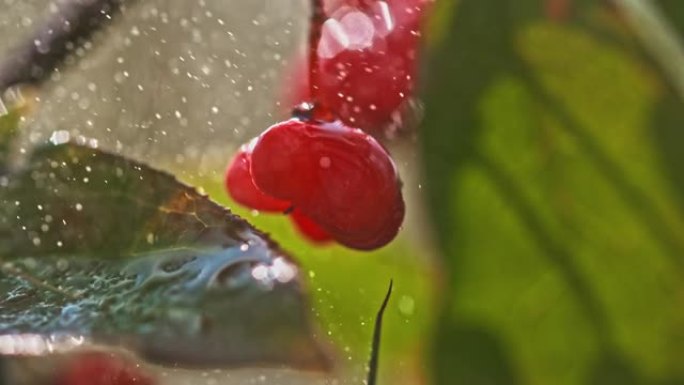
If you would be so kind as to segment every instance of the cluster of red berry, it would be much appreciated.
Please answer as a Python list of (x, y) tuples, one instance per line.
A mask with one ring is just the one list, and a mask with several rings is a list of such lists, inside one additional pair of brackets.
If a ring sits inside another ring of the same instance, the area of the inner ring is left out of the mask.
[(299, 104), (292, 119), (274, 125), (242, 148), (230, 163), (226, 175), (226, 188), (236, 202), (257, 210), (287, 213), (303, 234), (315, 242), (335, 241), (350, 248), (368, 250), (382, 247), (395, 237), (402, 223), (405, 210), (398, 173), (390, 155), (371, 134), (376, 134), (389, 124), (413, 91), (416, 72), (421, 20), (431, 0), (394, 0), (390, 2), (374, 0), (314, 0), (308, 71), (310, 76), (300, 76), (293, 88), (292, 104)]

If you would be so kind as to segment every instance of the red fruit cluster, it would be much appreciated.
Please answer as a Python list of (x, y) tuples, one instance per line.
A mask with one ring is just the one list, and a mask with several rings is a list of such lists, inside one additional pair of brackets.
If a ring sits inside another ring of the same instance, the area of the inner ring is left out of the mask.
[(306, 71), (306, 61), (299, 59), (293, 72), (292, 84), (288, 84), (282, 100), (288, 107), (311, 99), (310, 90), (314, 90), (317, 102), (334, 111), (338, 118), (350, 126), (361, 128), (368, 132), (376, 134), (396, 122), (405, 103), (413, 95), (418, 69), (417, 62), (421, 27), (427, 10), (433, 0), (347, 1), (328, 2), (326, 9), (327, 19), (322, 23), (320, 40), (315, 51), (318, 56), (312, 86), (308, 82), (310, 77), (302, 76)]
[(368, 133), (387, 126), (405, 101), (413, 92), (417, 68), (417, 53), (423, 14), (432, 0), (355, 0), (314, 0), (314, 14), (310, 40), (308, 76), (299, 76), (291, 100), (305, 107), (295, 111), (295, 118), (272, 126), (259, 137), (242, 148), (230, 164), (226, 174), (226, 187), (235, 201), (257, 210), (287, 213), (300, 231), (314, 242), (336, 241), (350, 248), (368, 250), (382, 247), (395, 237), (403, 221), (405, 209), (397, 170), (387, 151)]
[(396, 236), (404, 217), (404, 206), (396, 167), (386, 151), (376, 140), (361, 130), (348, 127), (340, 122), (326, 122), (294, 118), (272, 126), (248, 145), (242, 147), (229, 166), (226, 175), (226, 186), (231, 196), (239, 203), (255, 209), (274, 212), (289, 212), (292, 219), (300, 231), (316, 242), (325, 242), (333, 239), (347, 247), (364, 250), (373, 249), (383, 246)]
[(109, 354), (97, 352), (90, 352), (77, 355), (71, 359), (61, 371), (57, 374), (55, 385), (153, 385), (154, 381), (151, 377), (144, 373), (135, 365), (118, 357)]

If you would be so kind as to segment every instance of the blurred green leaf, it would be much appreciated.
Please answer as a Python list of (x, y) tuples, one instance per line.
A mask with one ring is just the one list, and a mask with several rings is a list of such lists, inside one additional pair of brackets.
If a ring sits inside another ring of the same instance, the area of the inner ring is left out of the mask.
[(577, 2), (574, 16), (564, 23), (547, 20), (541, 1), (461, 0), (445, 37), (432, 49), (421, 143), (430, 209), (449, 273), (449, 284), (433, 351), (437, 384), (625, 384), (675, 382), (684, 372), (679, 358), (684, 354), (683, 303), (684, 213), (682, 209), (684, 160), (678, 147), (684, 116), (684, 107), (655, 64), (629, 38), (608, 24), (621, 22), (616, 12), (600, 2)]
[[(21, 115), (19, 111), (15, 109), (9, 111), (6, 115), (0, 117), (0, 171), (5, 172), (8, 164), (12, 142), (18, 133), (18, 127)], [(0, 109), (2, 109), (3, 105), (1, 105), (2, 101), (0, 99)]]
[[(328, 367), (327, 357), (314, 339), (306, 295), (303, 289), (298, 266), (267, 237), (230, 212), (169, 175), (116, 155), (83, 146), (65, 144), (37, 149), (22, 169), (8, 176), (0, 189), (0, 250), (4, 262), (0, 275), (0, 334), (11, 335), (19, 333), (40, 335), (47, 341), (59, 334), (82, 336), (89, 342), (119, 345), (133, 350), (153, 361), (167, 364), (212, 366), (287, 365), (301, 368), (322, 369)], [(9, 339), (0, 344), (0, 353), (10, 354), (22, 351), (22, 339)]]

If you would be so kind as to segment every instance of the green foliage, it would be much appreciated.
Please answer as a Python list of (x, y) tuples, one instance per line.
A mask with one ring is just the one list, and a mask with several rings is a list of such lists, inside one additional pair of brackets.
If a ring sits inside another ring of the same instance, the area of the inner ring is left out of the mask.
[[(124, 158), (95, 149), (71, 144), (37, 148), (23, 167), (5, 177), (0, 194), (0, 254), (4, 263), (0, 272), (0, 334), (23, 333), (47, 336), (58, 333), (81, 336), (90, 342), (121, 345), (157, 362), (176, 365), (226, 366), (281, 365), (322, 370), (329, 365), (328, 359), (314, 338), (308, 310), (308, 301), (299, 276), (300, 269), (270, 239), (230, 212), (169, 175)], [(13, 346), (0, 346), (0, 353), (13, 352)]]
[(684, 255), (684, 158), (681, 150), (684, 107), (655, 64), (631, 39), (614, 9), (598, 2), (576, 2), (574, 17), (561, 23), (545, 19), (541, 1), (460, 0), (450, 24), (431, 51), (424, 123), (421, 141), (430, 210), (436, 224), (438, 242), (446, 261), (450, 281), (433, 348), (435, 378), (438, 384), (681, 384), (684, 373), (680, 358), (684, 353), (682, 282)]
[(370, 354), (374, 320), (390, 280), (394, 280), (393, 294), (384, 318), (379, 369), (379, 384), (414, 384), (418, 381), (420, 360), (429, 341), (431, 327), (433, 322), (435, 273), (429, 263), (429, 256), (406, 239), (405, 233), (388, 246), (370, 253), (354, 251), (338, 245), (314, 246), (302, 237), (284, 215), (255, 214), (228, 199), (221, 180), (208, 178), (196, 181), (212, 198), (225, 205), (257, 227), (271, 232), (285, 250), (295, 250), (312, 297), (313, 313), (326, 337), (335, 343), (340, 365), (344, 368), (345, 377), (365, 378), (365, 372)]
[(16, 110), (11, 110), (5, 115), (0, 117), (0, 171), (4, 171), (4, 165), (8, 164), (12, 141), (17, 135), (21, 114)]

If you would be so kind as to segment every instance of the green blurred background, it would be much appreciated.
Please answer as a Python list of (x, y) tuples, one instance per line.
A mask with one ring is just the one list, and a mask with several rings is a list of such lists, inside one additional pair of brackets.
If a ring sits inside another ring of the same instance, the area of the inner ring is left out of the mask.
[(684, 27), (684, 3), (677, 1), (529, 1), (461, 0), (436, 30), (426, 72), (425, 117), (420, 136), (427, 199), (448, 278), (432, 351), (432, 366), (437, 384), (684, 384), (684, 315), (682, 278), (684, 257), (683, 168), (684, 111), (677, 77), (682, 68), (680, 27)]

